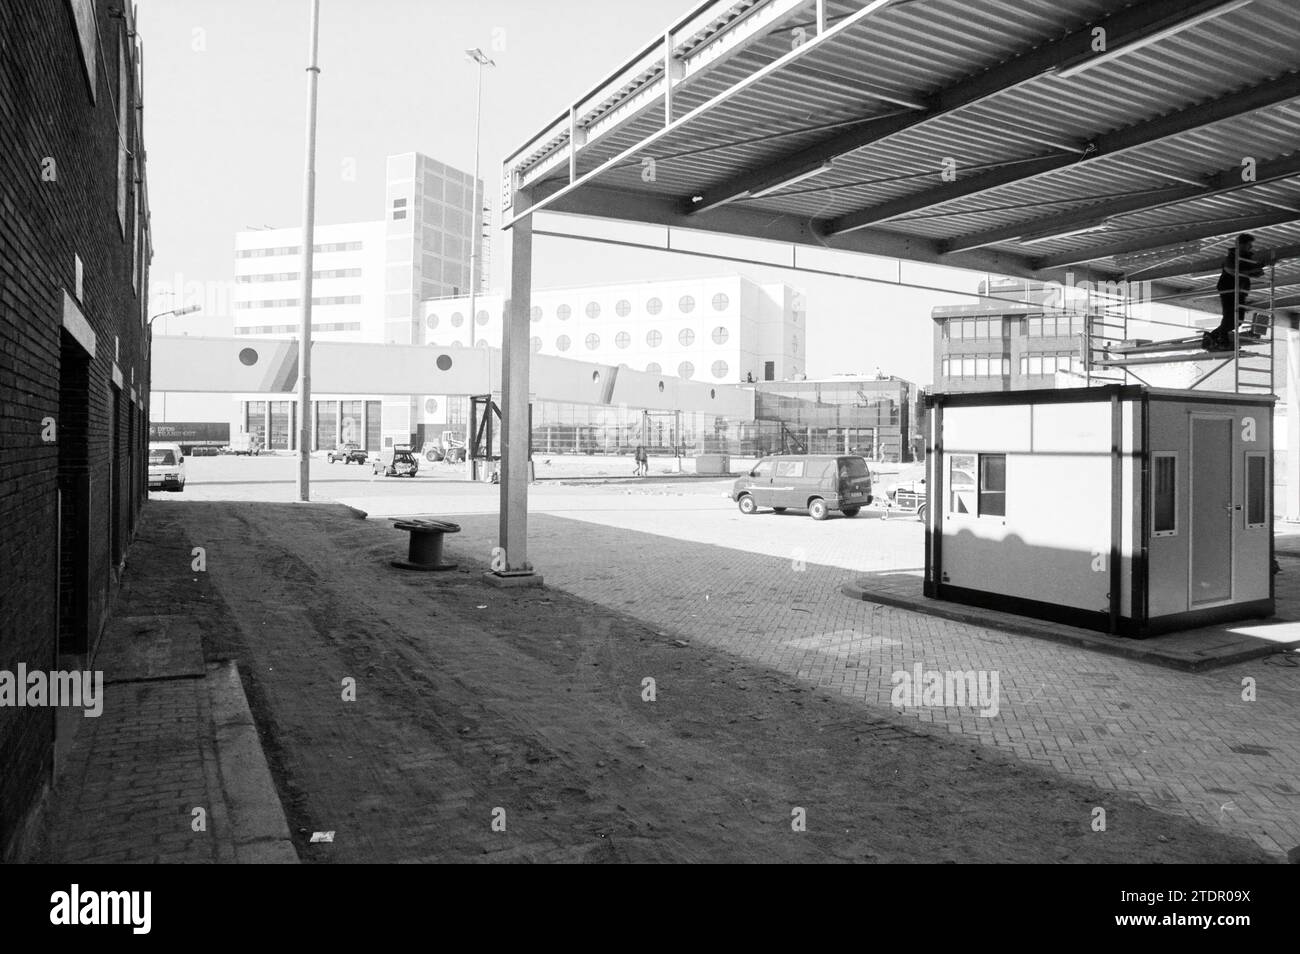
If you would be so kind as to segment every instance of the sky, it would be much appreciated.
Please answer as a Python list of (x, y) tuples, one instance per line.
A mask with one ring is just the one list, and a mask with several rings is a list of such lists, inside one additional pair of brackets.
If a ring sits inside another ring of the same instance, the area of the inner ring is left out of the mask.
[[(492, 199), (498, 196), (501, 160), (688, 10), (693, 0), (321, 0), (316, 223), (378, 220), (382, 215), (385, 158), (415, 150), (469, 172), (474, 164), (475, 70), (463, 51), (480, 46), (498, 63), (483, 74), (480, 174)], [(137, 0), (145, 76), (144, 123), (155, 254), (150, 278), (156, 293), (179, 283), (229, 284), (233, 279), (234, 234), (249, 227), (298, 227), (302, 218), (309, 0)], [(787, 281), (806, 294), (808, 377), (881, 370), (926, 385), (933, 379), (933, 306), (970, 303), (969, 297), (749, 264), (541, 236), (535, 240), (533, 281), (536, 288), (739, 273), (759, 281)], [(902, 278), (919, 285), (974, 291), (983, 274), (904, 264)], [(502, 285), (507, 234), (494, 232), (490, 272), (494, 290)], [(183, 321), (197, 333), (218, 333), (222, 316), (164, 319), (163, 334)], [(872, 274), (900, 275), (896, 261), (871, 262)], [(155, 297), (154, 311), (172, 306), (173, 298)], [(749, 246), (737, 241), (734, 251), (744, 257)]]

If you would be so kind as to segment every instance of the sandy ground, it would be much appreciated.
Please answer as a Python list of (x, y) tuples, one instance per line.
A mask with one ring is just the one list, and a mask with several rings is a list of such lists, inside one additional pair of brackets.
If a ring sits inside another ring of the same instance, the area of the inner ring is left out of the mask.
[[(405, 537), (382, 522), (357, 520), (340, 506), (198, 502), (188, 495), (170, 495), (148, 507), (149, 559), (172, 562), (176, 580), (156, 593), (158, 612), (189, 608), (204, 627), (207, 657), (237, 659), (302, 857), (310, 861), (527, 860), (543, 861), (1256, 862), (1266, 857), (1251, 845), (884, 713), (874, 712), (789, 677), (704, 648), (559, 591), (498, 590), (480, 580), (493, 540), (461, 534), (447, 548), (462, 569), (447, 574), (406, 574), (387, 565), (405, 550)], [(195, 545), (207, 548), (207, 574), (186, 572)], [(1108, 805), (1108, 832), (1090, 830), (1091, 808)], [(314, 831), (335, 831), (333, 844), (308, 843)], [(346, 679), (355, 679), (356, 701), (342, 699)], [(656, 701), (643, 699), (647, 677), (655, 681)], [(791, 828), (802, 808), (807, 830)]]

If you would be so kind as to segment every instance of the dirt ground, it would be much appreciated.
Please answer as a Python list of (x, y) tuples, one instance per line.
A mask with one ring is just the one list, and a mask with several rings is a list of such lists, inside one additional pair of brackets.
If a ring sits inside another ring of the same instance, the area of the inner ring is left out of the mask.
[[(451, 573), (403, 573), (387, 562), (405, 553), (406, 537), (385, 523), (358, 520), (338, 506), (161, 501), (146, 510), (147, 565), (133, 567), (134, 595), (162, 613), (190, 612), (203, 623), (208, 659), (237, 658), (301, 858), (314, 862), (471, 861), (1262, 862), (1268, 857), (1253, 845), (843, 699), (552, 589), (500, 590), (480, 580), (495, 541), (451, 537), (447, 557), (461, 564)], [(206, 549), (207, 572), (189, 572), (193, 546)], [(1089, 827), (1095, 805), (1107, 809), (1107, 831)], [(655, 679), (656, 701), (642, 700), (645, 678)], [(804, 809), (806, 831), (792, 830), (795, 809)], [(332, 843), (310, 843), (312, 832), (335, 832)], [(346, 679), (355, 679), (355, 701), (343, 701)]]

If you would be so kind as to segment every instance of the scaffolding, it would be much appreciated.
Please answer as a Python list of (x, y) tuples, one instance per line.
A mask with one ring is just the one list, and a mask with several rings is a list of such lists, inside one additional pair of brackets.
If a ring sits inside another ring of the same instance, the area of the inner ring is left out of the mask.
[(1138, 339), (1129, 337), (1129, 326), (1132, 319), (1132, 296), (1126, 293), (1119, 302), (1105, 302), (1096, 315), (1091, 307), (1089, 325), (1084, 344), (1089, 384), (1115, 380), (1115, 372), (1124, 383), (1130, 378), (1141, 384), (1148, 384), (1132, 368), (1186, 362), (1198, 362), (1211, 364), (1187, 388), (1196, 389), (1228, 367), (1232, 368), (1233, 394), (1274, 393), (1275, 346), (1276, 257), (1268, 265), (1269, 282), (1266, 300), (1251, 306), (1248, 292), (1242, 285), (1243, 276), (1240, 255), (1234, 255), (1233, 304), (1236, 320), (1231, 336), (1231, 350), (1208, 347), (1209, 332), (1163, 341)]

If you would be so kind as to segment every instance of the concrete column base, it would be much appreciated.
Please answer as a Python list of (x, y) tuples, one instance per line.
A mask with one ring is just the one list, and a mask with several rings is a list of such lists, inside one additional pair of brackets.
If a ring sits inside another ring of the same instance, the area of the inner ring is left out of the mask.
[(523, 573), (499, 574), (492, 571), (485, 571), (482, 578), (491, 585), (500, 588), (537, 587), (543, 586), (543, 577), (539, 574), (532, 572)]

